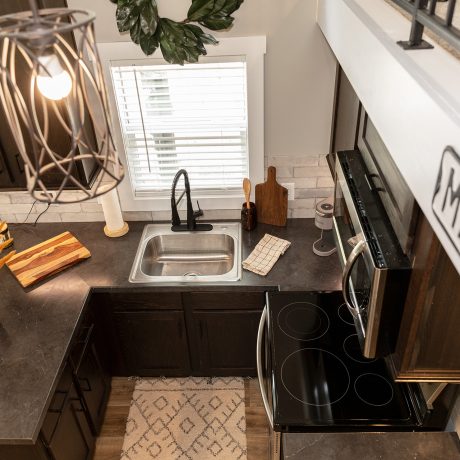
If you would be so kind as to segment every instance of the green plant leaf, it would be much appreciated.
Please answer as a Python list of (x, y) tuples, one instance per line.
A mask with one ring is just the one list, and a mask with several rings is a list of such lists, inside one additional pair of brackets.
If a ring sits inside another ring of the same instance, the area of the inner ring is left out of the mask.
[(244, 0), (227, 0), (224, 7), (220, 10), (219, 9), (219, 13), (223, 13), (227, 15), (231, 15), (234, 12), (239, 9)]
[(130, 31), (130, 35), (131, 39), (134, 43), (139, 44), (142, 31), (141, 26), (141, 21), (138, 19), (135, 24), (131, 27)]
[(199, 21), (200, 24), (209, 29), (214, 30), (222, 30), (227, 29), (233, 24), (234, 18), (230, 16), (224, 16), (216, 15), (214, 16), (209, 16), (204, 19)]
[(119, 32), (125, 32), (131, 29), (138, 19), (139, 15), (139, 10), (137, 6), (132, 1), (121, 6), (118, 6), (116, 13), (117, 24)]
[(159, 40), (158, 42), (157, 34), (151, 35), (149, 35), (141, 34), (140, 41), (140, 45), (143, 52), (148, 56), (154, 53), (155, 52), (159, 45)]
[(193, 21), (197, 21), (204, 18), (208, 15), (213, 11), (214, 5), (215, 0), (192, 0), (192, 4), (189, 9), (187, 16), (188, 20)]
[(140, 24), (143, 32), (147, 35), (153, 35), (157, 28), (159, 18), (158, 15), (158, 11), (157, 6), (155, 1), (146, 1), (143, 5), (141, 10), (140, 17)]

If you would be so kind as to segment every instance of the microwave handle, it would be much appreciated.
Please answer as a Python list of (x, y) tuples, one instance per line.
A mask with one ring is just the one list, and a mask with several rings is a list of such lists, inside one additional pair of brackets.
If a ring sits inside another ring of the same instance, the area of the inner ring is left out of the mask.
[(347, 306), (350, 312), (355, 319), (358, 315), (358, 307), (354, 307), (353, 302), (349, 294), (349, 283), (351, 276), (351, 272), (360, 255), (365, 249), (366, 243), (364, 240), (360, 240), (353, 249), (348, 258), (345, 265), (342, 278), (342, 290), (344, 299)]
[(267, 416), (270, 426), (273, 430), (273, 417), (265, 390), (263, 382), (262, 355), (263, 336), (264, 330), (267, 320), (267, 306), (265, 306), (262, 313), (259, 325), (257, 339), (257, 372), (263, 403)]

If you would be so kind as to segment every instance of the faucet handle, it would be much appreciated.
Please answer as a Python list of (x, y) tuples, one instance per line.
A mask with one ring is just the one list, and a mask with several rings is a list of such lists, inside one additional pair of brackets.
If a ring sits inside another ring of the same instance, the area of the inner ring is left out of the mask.
[(199, 204), (198, 199), (197, 202), (198, 210), (193, 212), (193, 214), (195, 218), (201, 216), (203, 216), (203, 212), (200, 207)]

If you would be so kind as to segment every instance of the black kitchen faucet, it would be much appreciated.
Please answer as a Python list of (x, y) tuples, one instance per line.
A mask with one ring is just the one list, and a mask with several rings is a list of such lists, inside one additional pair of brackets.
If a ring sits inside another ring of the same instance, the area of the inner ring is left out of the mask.
[[(203, 215), (203, 212), (200, 208), (197, 200), (198, 211), (193, 210), (189, 180), (187, 171), (185, 169), (181, 169), (176, 174), (173, 180), (171, 194), (172, 225), (171, 229), (173, 232), (192, 231), (210, 231), (214, 227), (210, 224), (196, 224), (196, 218)], [(181, 220), (178, 213), (177, 207), (184, 195), (186, 193), (187, 207), (187, 224), (181, 224)], [(185, 189), (177, 201), (175, 198), (175, 192), (178, 181), (183, 174), (184, 178)]]

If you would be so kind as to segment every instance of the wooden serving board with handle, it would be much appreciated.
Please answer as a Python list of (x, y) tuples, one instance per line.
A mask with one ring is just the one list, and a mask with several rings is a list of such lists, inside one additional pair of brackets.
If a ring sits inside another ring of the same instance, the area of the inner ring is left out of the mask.
[(268, 167), (267, 180), (265, 183), (256, 185), (255, 190), (255, 198), (257, 213), (257, 222), (280, 226), (286, 226), (287, 221), (288, 199), (288, 190), (276, 182), (276, 168), (272, 166)]
[(63, 270), (91, 256), (89, 250), (80, 243), (71, 233), (67, 231), (26, 250), (16, 254), (5, 263), (23, 287), (27, 287), (47, 277)]

